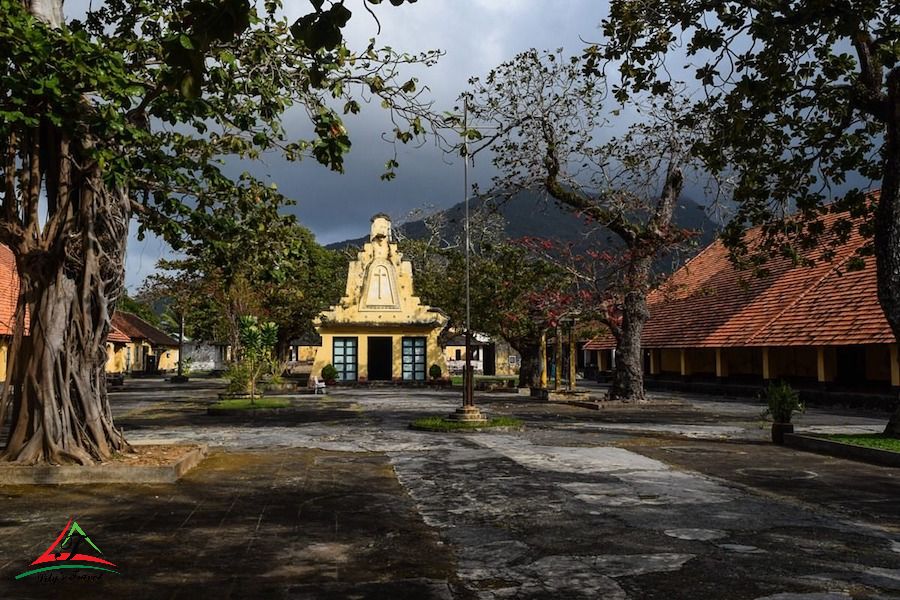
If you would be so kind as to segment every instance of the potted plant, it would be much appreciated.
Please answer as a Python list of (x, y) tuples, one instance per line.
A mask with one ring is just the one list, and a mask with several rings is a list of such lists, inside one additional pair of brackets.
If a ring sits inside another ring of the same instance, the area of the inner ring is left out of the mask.
[(792, 433), (794, 429), (791, 420), (794, 413), (802, 412), (804, 407), (800, 401), (798, 392), (784, 381), (770, 383), (765, 393), (768, 408), (763, 412), (763, 417), (771, 416), (773, 422), (771, 432), (773, 443), (784, 444), (784, 433)]
[(329, 363), (323, 367), (321, 374), (323, 380), (325, 381), (326, 385), (335, 385), (338, 375), (338, 371), (333, 365)]
[(432, 380), (436, 381), (440, 379), (442, 375), (442, 370), (440, 366), (436, 364), (432, 364), (429, 369), (429, 375)]

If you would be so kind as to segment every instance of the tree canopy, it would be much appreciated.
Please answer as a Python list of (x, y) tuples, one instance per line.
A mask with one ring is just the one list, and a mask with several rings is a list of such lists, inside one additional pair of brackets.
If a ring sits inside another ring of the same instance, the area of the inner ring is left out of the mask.
[[(284, 15), (279, 0), (256, 3), (249, 0), (111, 0), (89, 8), (85, 18), (64, 22), (62, 0), (0, 0), (0, 177), (0, 242), (10, 247), (16, 259), (21, 288), (16, 330), (22, 334), (26, 311), (30, 319), (31, 353), (18, 353), (21, 336), (15, 339), (10, 372), (23, 374), (12, 405), (14, 421), (3, 458), (20, 462), (92, 462), (127, 447), (121, 432), (114, 428), (105, 392), (106, 335), (112, 313), (122, 293), (125, 245), (132, 214), (139, 218), (141, 231), (154, 230), (176, 250), (189, 250), (194, 240), (205, 240), (212, 256), (227, 257), (230, 240), (264, 233), (287, 200), (276, 188), (246, 173), (234, 179), (226, 171), (227, 161), (254, 159), (276, 152), (288, 160), (312, 159), (338, 172), (351, 142), (341, 115), (359, 113), (363, 101), (376, 100), (394, 118), (394, 141), (407, 142), (424, 132), (429, 109), (415, 79), (400, 79), (403, 64), (434, 62), (437, 52), (410, 56), (374, 46), (353, 50), (345, 45), (341, 32), (351, 16), (350, 3), (311, 0), (309, 13), (292, 23)], [(292, 106), (306, 115), (310, 129), (303, 139), (290, 139), (281, 120)], [(0, 422), (5, 418), (12, 387), (6, 386), (0, 408)], [(361, 7), (378, 4), (379, 0), (358, 0)]]
[[(691, 119), (710, 122), (709, 134), (692, 148), (712, 171), (728, 182), (737, 209), (725, 235), (738, 257), (746, 250), (741, 235), (747, 226), (762, 226), (769, 240), (756, 260), (757, 264), (772, 249), (799, 259), (799, 249), (829, 238), (832, 244), (823, 248), (822, 258), (831, 259), (834, 245), (844, 243), (855, 228), (871, 240), (851, 266), (858, 267), (867, 255), (878, 254), (880, 298), (895, 332), (900, 334), (900, 257), (895, 249), (900, 241), (900, 212), (896, 196), (900, 147), (900, 9), (895, 2), (871, 0), (848, 2), (750, 2), (746, 1), (667, 3), (619, 0), (612, 2), (610, 17), (601, 25), (606, 40), (587, 49), (588, 69), (598, 75), (617, 69), (622, 82), (612, 92), (623, 103), (637, 93), (665, 93), (684, 79), (702, 90)], [(825, 231), (820, 217), (828, 211), (849, 213)], [(881, 183), (881, 200), (865, 195), (868, 189)]]
[[(615, 235), (623, 248), (616, 261), (606, 260), (601, 284), (596, 260), (569, 262), (568, 272), (583, 282), (588, 272), (572, 267), (592, 266), (592, 291), (582, 288), (577, 295), (569, 294), (568, 304), (582, 304), (583, 310), (604, 320), (617, 339), (618, 357), (611, 398), (637, 402), (644, 398), (640, 334), (647, 317), (646, 297), (652, 282), (652, 265), (661, 255), (684, 243), (691, 235), (673, 222), (674, 210), (681, 193), (685, 171), (693, 161), (690, 150), (696, 131), (679, 123), (685, 106), (673, 93), (644, 101), (644, 120), (613, 139), (602, 140), (600, 128), (616, 115), (616, 108), (608, 106), (604, 81), (590, 73), (581, 57), (566, 57), (560, 52), (541, 52), (531, 49), (495, 67), (483, 78), (471, 78), (471, 93), (464, 96), (479, 127), (486, 126), (488, 134), (477, 134), (476, 152), (489, 148), (493, 150), (492, 162), (501, 173), (495, 178), (495, 190), (503, 194), (523, 189), (541, 190), (562, 207), (585, 219), (593, 227)], [(562, 296), (550, 303), (559, 306)]]
[[(801, 262), (801, 250), (822, 245), (821, 259), (832, 260), (835, 246), (844, 243), (854, 231), (871, 240), (842, 268), (857, 269), (874, 254), (879, 302), (896, 338), (900, 341), (900, 4), (892, 0), (754, 2), (742, 0), (657, 3), (644, 0), (613, 0), (609, 17), (601, 26), (607, 40), (587, 49), (588, 71), (599, 75), (616, 68), (622, 83), (613, 91), (621, 102), (637, 93), (667, 94), (685, 72), (702, 90), (693, 114), (685, 122), (701, 120), (710, 124), (709, 135), (694, 146), (693, 153), (703, 158), (708, 168), (730, 182), (737, 211), (724, 236), (738, 262), (765, 263), (767, 254), (774, 251)], [(760, 226), (764, 242), (751, 252), (743, 239), (747, 226)], [(887, 430), (900, 437), (900, 410)], [(822, 216), (828, 213), (844, 213), (826, 228)], [(866, 193), (880, 183), (879, 192)]]

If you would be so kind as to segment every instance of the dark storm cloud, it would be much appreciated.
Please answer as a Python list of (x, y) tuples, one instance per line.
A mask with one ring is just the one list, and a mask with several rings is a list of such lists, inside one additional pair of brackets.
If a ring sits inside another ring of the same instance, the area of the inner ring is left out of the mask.
[[(414, 4), (394, 7), (386, 3), (375, 8), (382, 29), (377, 42), (409, 53), (437, 48), (447, 52), (436, 67), (407, 71), (420, 78), (420, 85), (427, 85), (438, 109), (451, 109), (470, 76), (484, 74), (491, 68), (530, 47), (544, 49), (563, 47), (574, 54), (584, 46), (582, 39), (597, 39), (599, 22), (607, 10), (607, 1), (587, 0), (421, 0)], [(291, 211), (325, 243), (362, 235), (368, 230), (369, 218), (379, 211), (399, 218), (413, 210), (427, 206), (443, 208), (463, 199), (461, 161), (447, 157), (430, 143), (418, 149), (402, 147), (397, 180), (390, 182), (379, 181), (386, 160), (392, 156), (392, 148), (381, 139), (381, 133), (393, 128), (378, 107), (368, 107), (360, 118), (347, 120), (354, 148), (346, 159), (346, 174), (334, 174), (310, 160), (291, 164), (271, 155), (261, 162), (246, 162), (230, 165), (236, 172), (247, 171), (276, 183), (281, 191), (299, 203)], [(152, 236), (140, 243), (132, 236), (128, 249), (127, 284), (133, 290), (152, 270), (156, 260), (167, 255), (166, 246)], [(364, 47), (379, 25), (362, 9), (362, 0), (347, 2), (354, 14), (346, 33), (352, 47)], [(307, 117), (300, 108), (286, 114), (287, 130), (301, 136), (307, 129)], [(284, 2), (287, 15), (292, 19), (310, 10), (307, 1), (293, 0)], [(71, 0), (65, 4), (68, 18), (83, 16), (90, 0)], [(492, 174), (488, 166), (480, 163), (472, 174), (475, 181), (487, 182)]]
[[(580, 39), (596, 38), (599, 21), (606, 12), (606, 3), (577, 0), (551, 3), (539, 0), (424, 0), (415, 4), (398, 7), (383, 6), (376, 10), (383, 30), (378, 43), (400, 50), (413, 51), (440, 49), (446, 53), (435, 67), (412, 71), (429, 90), (438, 110), (452, 109), (459, 94), (465, 90), (469, 77), (483, 74), (501, 62), (530, 47), (549, 48), (565, 47), (572, 52), (578, 52), (584, 45)], [(401, 164), (396, 181), (379, 182), (385, 160), (391, 157), (392, 148), (381, 139), (381, 133), (392, 128), (383, 111), (369, 106), (362, 118), (348, 121), (353, 146), (344, 175), (330, 174), (311, 162), (298, 166), (272, 163), (270, 172), (282, 192), (298, 200), (297, 215), (325, 243), (362, 235), (368, 230), (369, 216), (384, 211), (396, 218), (423, 207), (445, 208), (463, 199), (462, 166), (458, 157), (446, 156), (430, 142), (419, 148), (402, 147), (399, 159)], [(376, 32), (376, 23), (364, 11), (357, 11), (348, 31), (348, 38), (355, 47), (363, 46)], [(493, 173), (488, 164), (476, 164), (471, 180), (486, 183)], [(306, 6), (294, 4), (294, 9), (298, 17)]]

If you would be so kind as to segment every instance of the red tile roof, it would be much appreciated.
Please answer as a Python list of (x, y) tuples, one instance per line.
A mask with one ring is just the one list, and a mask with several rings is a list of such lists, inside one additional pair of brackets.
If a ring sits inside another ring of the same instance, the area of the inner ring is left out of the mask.
[(132, 340), (119, 330), (112, 326), (107, 336), (107, 341), (115, 343), (128, 343)]
[[(19, 286), (19, 280), (14, 256), (11, 250), (5, 245), (0, 245), (0, 336), (13, 336), (14, 318)], [(108, 341), (116, 343), (127, 343), (131, 341), (129, 337), (114, 327), (111, 327), (107, 337)], [(26, 312), (26, 333), (28, 328), (28, 316)]]
[(15, 260), (12, 252), (6, 245), (0, 245), (0, 335), (9, 336), (13, 335), (14, 318), (17, 301), (19, 282)]
[[(838, 247), (833, 263), (818, 261), (812, 267), (798, 266), (785, 257), (773, 257), (766, 263), (767, 275), (757, 278), (747, 271), (737, 271), (729, 260), (728, 251), (720, 241), (714, 242), (672, 275), (666, 283), (648, 296), (648, 304), (651, 315), (643, 331), (642, 344), (645, 348), (692, 348), (705, 347), (847, 345), (893, 343), (895, 339), (878, 302), (874, 258), (868, 257), (861, 271), (846, 271), (846, 262), (864, 242), (856, 226), (847, 242)], [(587, 345), (586, 349), (607, 349), (615, 347), (615, 341), (609, 333), (597, 337)], [(751, 246), (760, 238), (760, 230), (751, 230), (746, 237)], [(845, 214), (832, 214), (823, 218), (827, 231), (830, 224)], [(813, 248), (805, 256), (815, 259), (822, 248)]]
[(118, 311), (113, 315), (112, 322), (114, 327), (133, 340), (145, 340), (154, 345), (161, 346), (174, 347), (179, 346), (177, 342), (167, 334), (148, 323), (136, 315), (126, 312)]

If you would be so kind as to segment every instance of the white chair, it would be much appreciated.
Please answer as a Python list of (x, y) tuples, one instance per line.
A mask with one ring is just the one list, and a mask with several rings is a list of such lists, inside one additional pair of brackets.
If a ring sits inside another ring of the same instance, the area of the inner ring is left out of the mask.
[(324, 381), (320, 381), (317, 376), (312, 376), (312, 380), (314, 388), (314, 394), (319, 394), (321, 389), (321, 393), (324, 394), (326, 393), (326, 385)]

